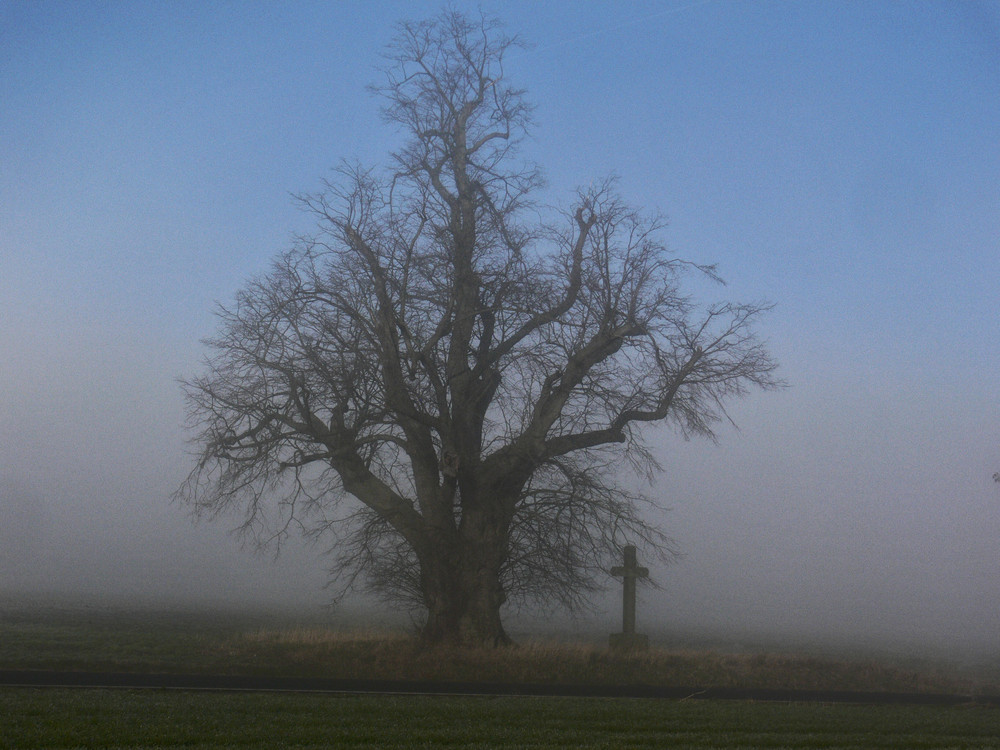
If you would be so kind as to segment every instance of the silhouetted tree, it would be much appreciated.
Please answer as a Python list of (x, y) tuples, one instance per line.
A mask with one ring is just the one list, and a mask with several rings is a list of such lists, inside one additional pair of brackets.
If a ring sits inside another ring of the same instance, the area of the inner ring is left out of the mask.
[(204, 514), (236, 508), (245, 520), (241, 530), (258, 541), (282, 537), (294, 525), (315, 536), (330, 535), (334, 565), (346, 585), (361, 585), (426, 608), (425, 637), (433, 641), (505, 643), (500, 607), (509, 599), (580, 604), (623, 539), (641, 542), (649, 552), (669, 552), (666, 536), (642, 514), (642, 497), (625, 492), (615, 478), (627, 466), (651, 476), (656, 467), (643, 442), (643, 426), (670, 423), (687, 435), (711, 436), (728, 400), (755, 386), (772, 387), (775, 364), (750, 328), (765, 305), (731, 303), (700, 310), (679, 288), (684, 271), (715, 273), (671, 257), (660, 240), (663, 222), (623, 204), (610, 181), (579, 192), (574, 206), (554, 224), (541, 223), (530, 201), (541, 180), (536, 169), (514, 159), (531, 112), (520, 91), (504, 80), (503, 59), (518, 42), (503, 35), (494, 20), (471, 21), (455, 11), (426, 22), (402, 24), (387, 54), (384, 83), (373, 90), (384, 99), (384, 116), (407, 134), (385, 174), (357, 166), (343, 166), (322, 193), (301, 199), (318, 220), (318, 231), (278, 258), (269, 274), (246, 285), (232, 305), (219, 310), (221, 324), (205, 374), (184, 384), (201, 455), (178, 495)]

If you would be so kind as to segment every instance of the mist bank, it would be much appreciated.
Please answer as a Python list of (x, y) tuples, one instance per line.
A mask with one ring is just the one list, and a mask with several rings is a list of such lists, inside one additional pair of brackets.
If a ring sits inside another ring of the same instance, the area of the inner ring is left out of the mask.
[[(889, 364), (843, 379), (807, 350), (795, 358), (787, 341), (777, 348), (790, 356), (785, 373), (795, 386), (787, 392), (753, 397), (732, 410), (740, 431), (725, 429), (718, 444), (685, 440), (666, 432), (650, 440), (663, 471), (646, 490), (664, 509), (661, 522), (682, 555), (671, 565), (658, 566), (640, 555), (657, 587), (639, 587), (639, 629), (688, 643), (703, 635), (732, 647), (773, 641), (989, 655), (1000, 648), (1000, 565), (996, 552), (1000, 529), (1000, 489), (989, 478), (996, 467), (1000, 414), (988, 381), (968, 384), (961, 393), (893, 374)], [(279, 552), (242, 547), (229, 531), (240, 522), (235, 516), (194, 524), (186, 509), (169, 501), (190, 464), (177, 426), (183, 419), (175, 385), (163, 378), (160, 399), (145, 400), (140, 422), (162, 425), (142, 442), (128, 402), (109, 401), (93, 412), (118, 414), (123, 433), (79, 419), (49, 442), (0, 418), (1, 431), (10, 447), (0, 474), (0, 591), (86, 597), (153, 606), (164, 604), (333, 613), (324, 549), (291, 537)], [(574, 618), (558, 613), (507, 612), (511, 631), (602, 639), (620, 627), (620, 582), (608, 575), (606, 593)], [(92, 454), (111, 446), (115, 459), (62, 461), (62, 441), (86, 444)], [(397, 610), (353, 595), (339, 604), (340, 612), (362, 610), (381, 618)], [(872, 408), (834, 409), (833, 405), (856, 404), (860, 393)]]

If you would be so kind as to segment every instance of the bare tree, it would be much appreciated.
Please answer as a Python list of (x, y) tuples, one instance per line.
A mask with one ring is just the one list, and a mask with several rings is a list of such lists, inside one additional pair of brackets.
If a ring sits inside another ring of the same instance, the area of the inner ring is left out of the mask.
[(647, 552), (670, 552), (667, 538), (643, 513), (643, 498), (623, 491), (616, 480), (625, 466), (651, 477), (657, 467), (643, 443), (643, 427), (669, 422), (686, 435), (712, 436), (726, 401), (756, 387), (773, 387), (775, 364), (751, 328), (765, 304), (728, 304), (700, 309), (679, 288), (685, 272), (709, 273), (670, 256), (660, 241), (663, 222), (624, 205), (610, 181), (580, 192), (572, 209), (552, 226), (541, 223), (531, 197), (541, 181), (535, 168), (517, 161), (515, 152), (532, 110), (503, 76), (504, 55), (519, 42), (503, 35), (494, 20), (471, 21), (455, 11), (426, 22), (402, 24), (386, 56), (385, 80), (374, 91), (385, 100), (384, 116), (407, 134), (385, 177), (357, 166), (344, 166), (322, 193), (301, 199), (318, 220), (317, 232), (280, 257), (269, 274), (247, 285), (225, 309), (205, 374), (185, 384), (201, 458), (178, 495), (204, 514), (237, 508), (246, 534), (259, 541), (286, 534), (294, 524), (313, 536), (330, 535), (335, 567), (346, 581), (425, 608), (428, 640), (496, 644), (507, 641), (500, 615), (504, 601), (540, 600), (572, 606), (584, 601), (617, 545), (626, 540), (646, 545)]

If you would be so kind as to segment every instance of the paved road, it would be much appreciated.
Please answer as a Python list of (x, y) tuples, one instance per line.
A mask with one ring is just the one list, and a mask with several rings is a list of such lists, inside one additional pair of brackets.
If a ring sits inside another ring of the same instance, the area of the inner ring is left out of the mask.
[(1000, 696), (975, 696), (911, 693), (882, 693), (843, 691), (810, 691), (773, 689), (657, 687), (653, 686), (605, 686), (455, 682), (426, 682), (208, 675), (74, 672), (70, 671), (0, 670), (0, 686), (248, 691), (315, 692), (356, 694), (421, 695), (612, 697), (653, 698), (676, 700), (696, 699), (883, 704), (955, 705), (968, 704), (1000, 706)]

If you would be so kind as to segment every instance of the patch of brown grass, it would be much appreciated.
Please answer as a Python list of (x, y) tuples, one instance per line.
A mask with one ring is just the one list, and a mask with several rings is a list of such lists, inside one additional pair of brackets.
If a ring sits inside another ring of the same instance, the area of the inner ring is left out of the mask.
[(674, 687), (725, 687), (888, 692), (939, 692), (972, 693), (977, 686), (954, 675), (913, 671), (875, 661), (848, 661), (781, 653), (735, 654), (708, 651), (655, 649), (620, 653), (595, 644), (572, 644), (535, 641), (498, 649), (427, 647), (417, 639), (395, 632), (347, 632), (318, 628), (300, 628), (288, 630), (256, 630), (229, 639), (211, 661), (227, 665), (226, 671), (277, 674), (290, 674), (352, 679), (602, 685), (644, 685)]

